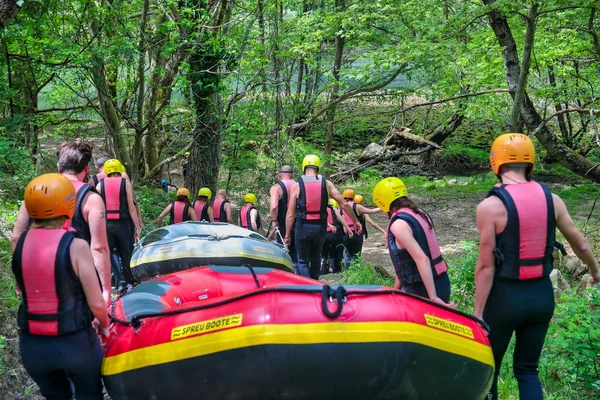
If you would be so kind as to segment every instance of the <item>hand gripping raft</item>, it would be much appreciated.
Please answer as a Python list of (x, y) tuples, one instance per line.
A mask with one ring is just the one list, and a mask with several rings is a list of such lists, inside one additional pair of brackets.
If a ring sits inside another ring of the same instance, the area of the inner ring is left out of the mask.
[(373, 286), (323, 286), (319, 281), (268, 268), (210, 266), (171, 274), (141, 284), (114, 304), (112, 333), (107, 342), (102, 371), (107, 390), (113, 399), (203, 399), (207, 400), (252, 399), (345, 399), (482, 399), (488, 391), (494, 371), (492, 355), (484, 326), (473, 317), (391, 289)]

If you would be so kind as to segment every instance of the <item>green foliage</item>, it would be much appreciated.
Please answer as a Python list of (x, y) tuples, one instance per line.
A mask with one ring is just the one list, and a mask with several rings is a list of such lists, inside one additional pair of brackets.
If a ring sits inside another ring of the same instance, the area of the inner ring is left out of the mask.
[(16, 286), (11, 267), (12, 254), (10, 242), (8, 239), (0, 238), (0, 310), (6, 309), (15, 310), (20, 302), (15, 293)]
[(470, 313), (473, 312), (475, 289), (474, 273), (478, 254), (478, 243), (474, 241), (464, 241), (456, 244), (456, 250), (452, 252), (446, 252), (443, 255), (448, 264), (448, 272), (451, 284), (451, 298), (455, 303), (459, 310)]
[(5, 369), (3, 358), (4, 360), (3, 353), (6, 346), (6, 339), (4, 336), (0, 335), (0, 376), (3, 376)]
[(25, 188), (28, 182), (32, 179), (34, 172), (34, 167), (29, 154), (25, 148), (15, 143), (0, 136), (0, 199), (10, 200), (11, 199), (21, 199)]
[(383, 177), (380, 171), (376, 169), (372, 168), (367, 168), (361, 172), (359, 176), (361, 181), (367, 184), (371, 184), (374, 185), (380, 181)]
[(485, 170), (489, 169), (489, 155), (488, 151), (466, 146), (452, 144), (444, 147), (441, 151), (433, 152), (427, 162), (427, 168), (439, 171), (459, 171), (464, 172), (476, 170)]
[(175, 193), (165, 193), (162, 189), (143, 187), (136, 187), (135, 190), (137, 197), (138, 204), (141, 208), (142, 218), (145, 225), (142, 235), (156, 228), (156, 220), (160, 214), (169, 203), (175, 199)]
[(392, 278), (385, 277), (375, 271), (372, 265), (364, 260), (360, 255), (356, 260), (352, 261), (349, 268), (343, 270), (342, 273), (343, 279), (345, 284), (366, 285), (378, 285), (390, 287), (393, 287), (394, 279)]

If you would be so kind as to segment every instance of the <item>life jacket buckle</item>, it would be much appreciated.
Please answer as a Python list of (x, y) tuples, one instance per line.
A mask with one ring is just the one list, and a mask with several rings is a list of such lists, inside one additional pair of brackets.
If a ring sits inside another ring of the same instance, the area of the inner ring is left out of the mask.
[(499, 248), (495, 248), (493, 251), (493, 254), (497, 263), (502, 263), (505, 259), (503, 254)]

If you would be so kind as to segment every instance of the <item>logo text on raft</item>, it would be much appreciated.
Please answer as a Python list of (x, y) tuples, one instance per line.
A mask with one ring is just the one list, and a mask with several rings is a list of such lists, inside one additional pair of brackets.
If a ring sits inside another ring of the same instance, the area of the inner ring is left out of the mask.
[(229, 316), (223, 317), (210, 320), (198, 322), (193, 324), (186, 325), (173, 328), (171, 334), (171, 340), (181, 339), (182, 338), (205, 333), (212, 332), (232, 327), (236, 327), (242, 325), (242, 318), (243, 314), (237, 314)]
[(449, 332), (457, 334), (461, 336), (467, 337), (471, 339), (474, 339), (473, 331), (470, 327), (459, 324), (437, 317), (425, 313), (425, 317), (427, 325), (433, 327)]

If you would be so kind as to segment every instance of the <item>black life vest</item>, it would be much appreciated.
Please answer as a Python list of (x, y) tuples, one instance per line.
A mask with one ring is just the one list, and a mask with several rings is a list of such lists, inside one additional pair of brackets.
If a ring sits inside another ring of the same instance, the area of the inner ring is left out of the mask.
[(535, 181), (530, 181), (523, 184), (499, 184), (490, 190), (486, 197), (495, 196), (501, 200), (507, 211), (507, 223), (504, 231), (496, 235), (496, 248), (494, 252), (496, 268), (495, 276), (502, 279), (522, 280), (533, 279), (549, 276), (553, 268), (553, 250), (555, 246), (564, 252), (564, 248), (561, 244), (556, 242), (556, 222), (554, 205), (552, 195), (548, 187)]
[(70, 248), (72, 241), (76, 236), (74, 232), (61, 228), (57, 229), (33, 228), (21, 235), (14, 252), (12, 262), (12, 270), (23, 297), (19, 308), (17, 324), (22, 331), (33, 335), (58, 336), (69, 334), (90, 327), (92, 316), (86, 300), (82, 285), (72, 266), (70, 255)]
[(204, 221), (208, 222), (210, 221), (208, 213), (208, 209), (209, 205), (208, 201), (199, 199), (196, 199), (194, 202), (193, 207), (198, 221)]
[[(411, 228), (413, 236), (423, 251), (430, 261), (433, 277), (439, 276), (447, 271), (447, 265), (441, 254), (434, 230), (430, 228), (426, 221), (422, 221), (422, 217), (418, 219), (418, 215), (408, 208), (404, 208), (393, 214), (389, 222), (387, 236), (389, 251), (396, 273), (403, 284), (411, 284), (423, 282), (416, 264), (408, 251), (397, 246), (396, 240), (390, 229), (394, 222), (399, 219), (405, 221)], [(426, 214), (428, 218), (431, 222), (431, 218)]]
[(107, 177), (105, 173), (98, 173), (92, 177), (93, 183), (94, 181), (94, 186), (97, 186), (100, 181), (101, 180)]
[(121, 177), (108, 177), (100, 180), (101, 193), (100, 193), (106, 205), (107, 221), (125, 220), (131, 218), (129, 212), (127, 197), (126, 180)]
[(89, 243), (91, 243), (91, 234), (89, 224), (85, 219), (83, 213), (83, 208), (82, 204), (87, 193), (98, 193), (95, 187), (80, 181), (71, 181), (73, 184), (77, 192), (76, 199), (76, 205), (73, 217), (70, 221), (70, 226), (77, 231), (79, 237), (85, 240)]
[(362, 231), (361, 233), (364, 237), (366, 240), (368, 237), (368, 233), (367, 229), (365, 216), (363, 214), (359, 215), (357, 211), (357, 203), (352, 202), (352, 205), (353, 211), (357, 217), (358, 221), (361, 223), (362, 227)]
[(328, 194), (326, 184), (326, 179), (320, 175), (316, 176), (303, 176), (298, 178), (298, 182), (300, 191), (297, 201), (297, 217), (303, 220), (318, 222), (326, 222), (327, 216)]
[(189, 213), (189, 209), (190, 205), (186, 202), (179, 201), (175, 201), (171, 203), (170, 216), (170, 220), (169, 224), (175, 224), (191, 220)]
[(282, 195), (279, 200), (278, 205), (278, 210), (277, 219), (278, 223), (281, 228), (280, 229), (285, 227), (287, 213), (289, 205), (289, 195), (291, 188), (295, 182), (295, 181), (291, 179), (289, 180), (281, 180), (276, 183), (281, 187)]

